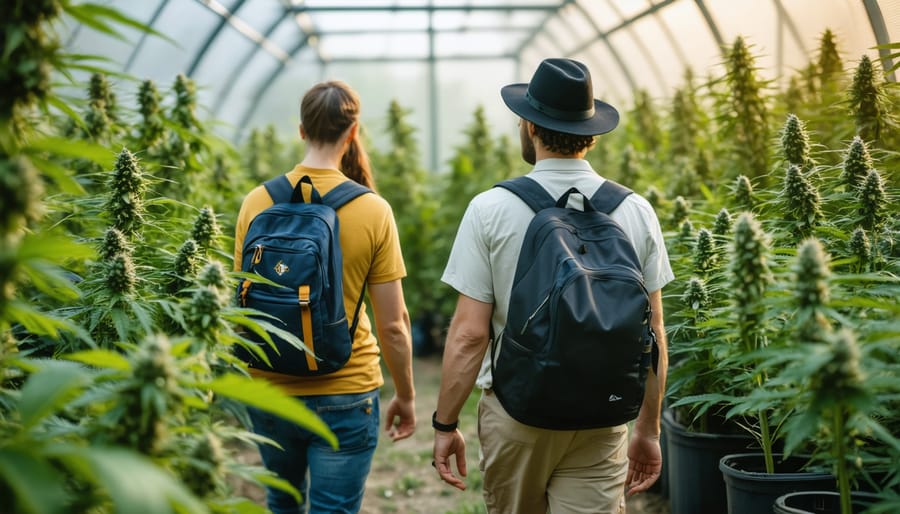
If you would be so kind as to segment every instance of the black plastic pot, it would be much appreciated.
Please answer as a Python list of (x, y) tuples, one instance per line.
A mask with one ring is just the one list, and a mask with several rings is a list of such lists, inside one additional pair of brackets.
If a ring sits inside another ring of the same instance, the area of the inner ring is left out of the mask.
[(780, 454), (775, 454), (775, 473), (766, 473), (764, 454), (760, 453), (727, 454), (720, 460), (719, 467), (726, 485), (728, 514), (757, 514), (770, 512), (776, 499), (785, 494), (798, 491), (831, 490), (836, 487), (836, 481), (831, 473), (803, 471), (804, 466), (808, 461), (808, 457), (792, 456), (785, 458)]
[(668, 476), (667, 481), (671, 514), (724, 514), (727, 508), (727, 499), (724, 480), (718, 466), (720, 459), (725, 455), (745, 451), (754, 446), (755, 442), (748, 434), (723, 434), (691, 432), (675, 420), (671, 411), (665, 410), (662, 417), (662, 424), (666, 439), (666, 464)]
[[(831, 491), (805, 491), (785, 494), (776, 499), (773, 508), (774, 514), (840, 514), (840, 498), (839, 493)], [(878, 502), (878, 496), (872, 493), (860, 492), (853, 492), (851, 496), (852, 510), (854, 514), (862, 513), (872, 505)]]

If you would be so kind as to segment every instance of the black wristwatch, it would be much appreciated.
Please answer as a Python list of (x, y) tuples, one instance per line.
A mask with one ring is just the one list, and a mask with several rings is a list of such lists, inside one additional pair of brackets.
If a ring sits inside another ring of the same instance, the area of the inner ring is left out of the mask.
[(459, 424), (458, 420), (450, 424), (444, 424), (437, 421), (436, 418), (437, 412), (435, 411), (432, 416), (432, 425), (434, 429), (443, 432), (453, 432), (457, 429)]

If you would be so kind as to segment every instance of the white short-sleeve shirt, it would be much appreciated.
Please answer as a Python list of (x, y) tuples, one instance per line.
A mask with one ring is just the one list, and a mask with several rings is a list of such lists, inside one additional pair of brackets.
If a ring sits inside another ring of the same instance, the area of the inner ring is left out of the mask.
[[(493, 333), (499, 335), (506, 323), (511, 291), (517, 262), (525, 233), (534, 213), (527, 205), (510, 191), (500, 188), (492, 188), (477, 195), (470, 203), (460, 224), (442, 280), (460, 293), (482, 302), (494, 304), (492, 320)], [(639, 195), (631, 193), (610, 216), (619, 224), (630, 239), (642, 264), (646, 290), (650, 293), (659, 290), (674, 278), (657, 215), (651, 205)], [(587, 161), (579, 159), (545, 159), (538, 162), (527, 176), (542, 185), (554, 198), (558, 198), (573, 186), (589, 198), (606, 180), (595, 172)], [(491, 388), (490, 352), (487, 352), (476, 383), (481, 388)], [(580, 197), (572, 195), (569, 205), (580, 209)]]

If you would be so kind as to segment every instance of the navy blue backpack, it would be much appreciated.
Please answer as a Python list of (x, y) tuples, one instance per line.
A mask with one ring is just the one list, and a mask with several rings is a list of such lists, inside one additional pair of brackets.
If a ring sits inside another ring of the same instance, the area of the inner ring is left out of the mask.
[(636, 418), (643, 399), (645, 382), (655, 345), (655, 337), (651, 328), (649, 295), (644, 286), (642, 268), (632, 244), (620, 226), (608, 216), (632, 191), (607, 179), (591, 199), (584, 197), (584, 211), (566, 207), (570, 194), (582, 194), (572, 187), (556, 201), (538, 182), (526, 177), (520, 177), (497, 184), (520, 197), (536, 213), (527, 229), (516, 267), (506, 326), (491, 346), (493, 390), (506, 411), (519, 422), (536, 427), (561, 430), (587, 429), (619, 425)]
[[(250, 335), (271, 362), (271, 368), (245, 348), (236, 347), (235, 354), (254, 368), (301, 376), (323, 375), (340, 369), (349, 359), (365, 288), (361, 291), (349, 330), (344, 306), (342, 279), (343, 270), (339, 234), (339, 221), (336, 211), (351, 200), (372, 191), (352, 181), (343, 182), (323, 196), (316, 191), (309, 176), (304, 176), (293, 188), (284, 174), (263, 184), (275, 204), (258, 214), (248, 228), (243, 245), (242, 271), (255, 273), (282, 286), (278, 287), (245, 279), (239, 284), (237, 293), (239, 305), (259, 310), (276, 318), (260, 318), (297, 336), (313, 354), (304, 351), (271, 332), (275, 348), (256, 335)], [(310, 202), (303, 201), (302, 184), (309, 184)]]

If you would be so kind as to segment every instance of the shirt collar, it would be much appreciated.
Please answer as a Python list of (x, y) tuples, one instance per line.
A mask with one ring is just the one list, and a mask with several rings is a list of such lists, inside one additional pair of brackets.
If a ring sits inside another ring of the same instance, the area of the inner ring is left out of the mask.
[(561, 158), (549, 158), (538, 161), (533, 168), (533, 172), (550, 171), (576, 171), (581, 172), (585, 171), (594, 173), (589, 162), (583, 159)]

